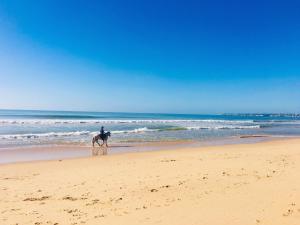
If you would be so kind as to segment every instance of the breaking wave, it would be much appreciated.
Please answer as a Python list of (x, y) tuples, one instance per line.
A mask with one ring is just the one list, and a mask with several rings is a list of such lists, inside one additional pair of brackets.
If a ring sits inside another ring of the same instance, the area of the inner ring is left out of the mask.
[(86, 131), (77, 131), (73, 132), (53, 132), (43, 133), (39, 133), (17, 134), (12, 134), (0, 135), (0, 139), (34, 139), (41, 138), (56, 137), (60, 137), (75, 136), (88, 135), (92, 132)]
[[(213, 126), (209, 127), (205, 126), (201, 126), (181, 127), (170, 127), (155, 129), (148, 128), (146, 127), (133, 129), (131, 130), (114, 130), (110, 132), (113, 134), (118, 134), (135, 133), (154, 132), (171, 131), (190, 130), (194, 130), (209, 129), (213, 130), (226, 129), (257, 129), (261, 127), (259, 125), (251, 126), (240, 126), (228, 125), (226, 126)], [(96, 131), (77, 131), (73, 132), (56, 132), (38, 133), (16, 134), (10, 134), (0, 135), (0, 139), (4, 140), (23, 139), (32, 139), (53, 138), (79, 136), (93, 136), (98, 134), (98, 132)]]
[(188, 130), (196, 130), (207, 129), (212, 130), (229, 129), (258, 129), (262, 127), (260, 125), (244, 126), (237, 126), (231, 125), (227, 125), (225, 126), (219, 126), (211, 127), (197, 126), (187, 127)]

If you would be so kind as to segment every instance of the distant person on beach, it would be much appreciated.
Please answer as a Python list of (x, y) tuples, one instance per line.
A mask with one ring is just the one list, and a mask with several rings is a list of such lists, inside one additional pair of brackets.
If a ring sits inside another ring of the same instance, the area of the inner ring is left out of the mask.
[(104, 126), (101, 126), (100, 133), (100, 137), (103, 138), (104, 136)]

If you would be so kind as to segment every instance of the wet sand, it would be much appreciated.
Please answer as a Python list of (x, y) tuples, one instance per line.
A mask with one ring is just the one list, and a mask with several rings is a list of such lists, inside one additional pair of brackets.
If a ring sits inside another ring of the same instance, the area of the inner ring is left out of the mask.
[(178, 149), (174, 150), (118, 154), (85, 158), (0, 165), (0, 224), (6, 225), (17, 224), (113, 224), (162, 224), (183, 225), (188, 224), (249, 225), (255, 224), (278, 225), (298, 225), (300, 220), (300, 139), (288, 139), (252, 144), (229, 145), (210, 147)]
[(66, 159), (77, 158), (83, 158), (96, 156), (110, 154), (116, 154), (129, 152), (133, 152), (165, 150), (170, 149), (181, 148), (185, 146), (192, 146), (197, 143), (193, 141), (169, 141), (167, 142), (151, 142), (129, 143), (118, 143), (110, 144), (108, 148), (104, 147), (106, 146), (101, 147), (97, 145), (94, 147), (87, 145), (71, 145), (73, 144), (64, 145), (60, 144), (56, 145), (40, 145), (34, 146), (16, 147), (0, 148), (0, 164), (23, 162), (41, 161)]
[(106, 154), (116, 154), (132, 152), (157, 151), (164, 150), (170, 150), (184, 148), (204, 147), (211, 146), (238, 144), (255, 143), (279, 139), (280, 137), (260, 135), (252, 135), (250, 136), (239, 136), (227, 138), (222, 138), (210, 140), (197, 141), (191, 140), (162, 141), (148, 142), (133, 142), (113, 143), (109, 143), (109, 148), (100, 147), (95, 143), (95, 147), (85, 144), (65, 144), (47, 145), (25, 146), (0, 148), (0, 164), (14, 163), (19, 162), (26, 162), (48, 160), (53, 160), (77, 158), (89, 157)]

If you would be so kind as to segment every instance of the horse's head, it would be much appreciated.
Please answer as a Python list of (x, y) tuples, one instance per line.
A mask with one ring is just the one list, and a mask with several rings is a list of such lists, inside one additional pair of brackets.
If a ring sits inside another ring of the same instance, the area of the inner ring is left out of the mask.
[(107, 134), (106, 132), (107, 136), (111, 137), (109, 136), (111, 136), (111, 132), (107, 132)]

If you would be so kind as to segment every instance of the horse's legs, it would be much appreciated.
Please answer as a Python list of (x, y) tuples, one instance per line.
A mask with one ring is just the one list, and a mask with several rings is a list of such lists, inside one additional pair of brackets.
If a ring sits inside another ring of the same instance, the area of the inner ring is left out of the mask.
[(95, 139), (93, 137), (92, 142), (93, 147), (94, 147)]
[(99, 142), (97, 141), (99, 140), (96, 141), (99, 146), (100, 146)]
[(106, 147), (108, 147), (107, 140), (105, 141), (106, 143)]

